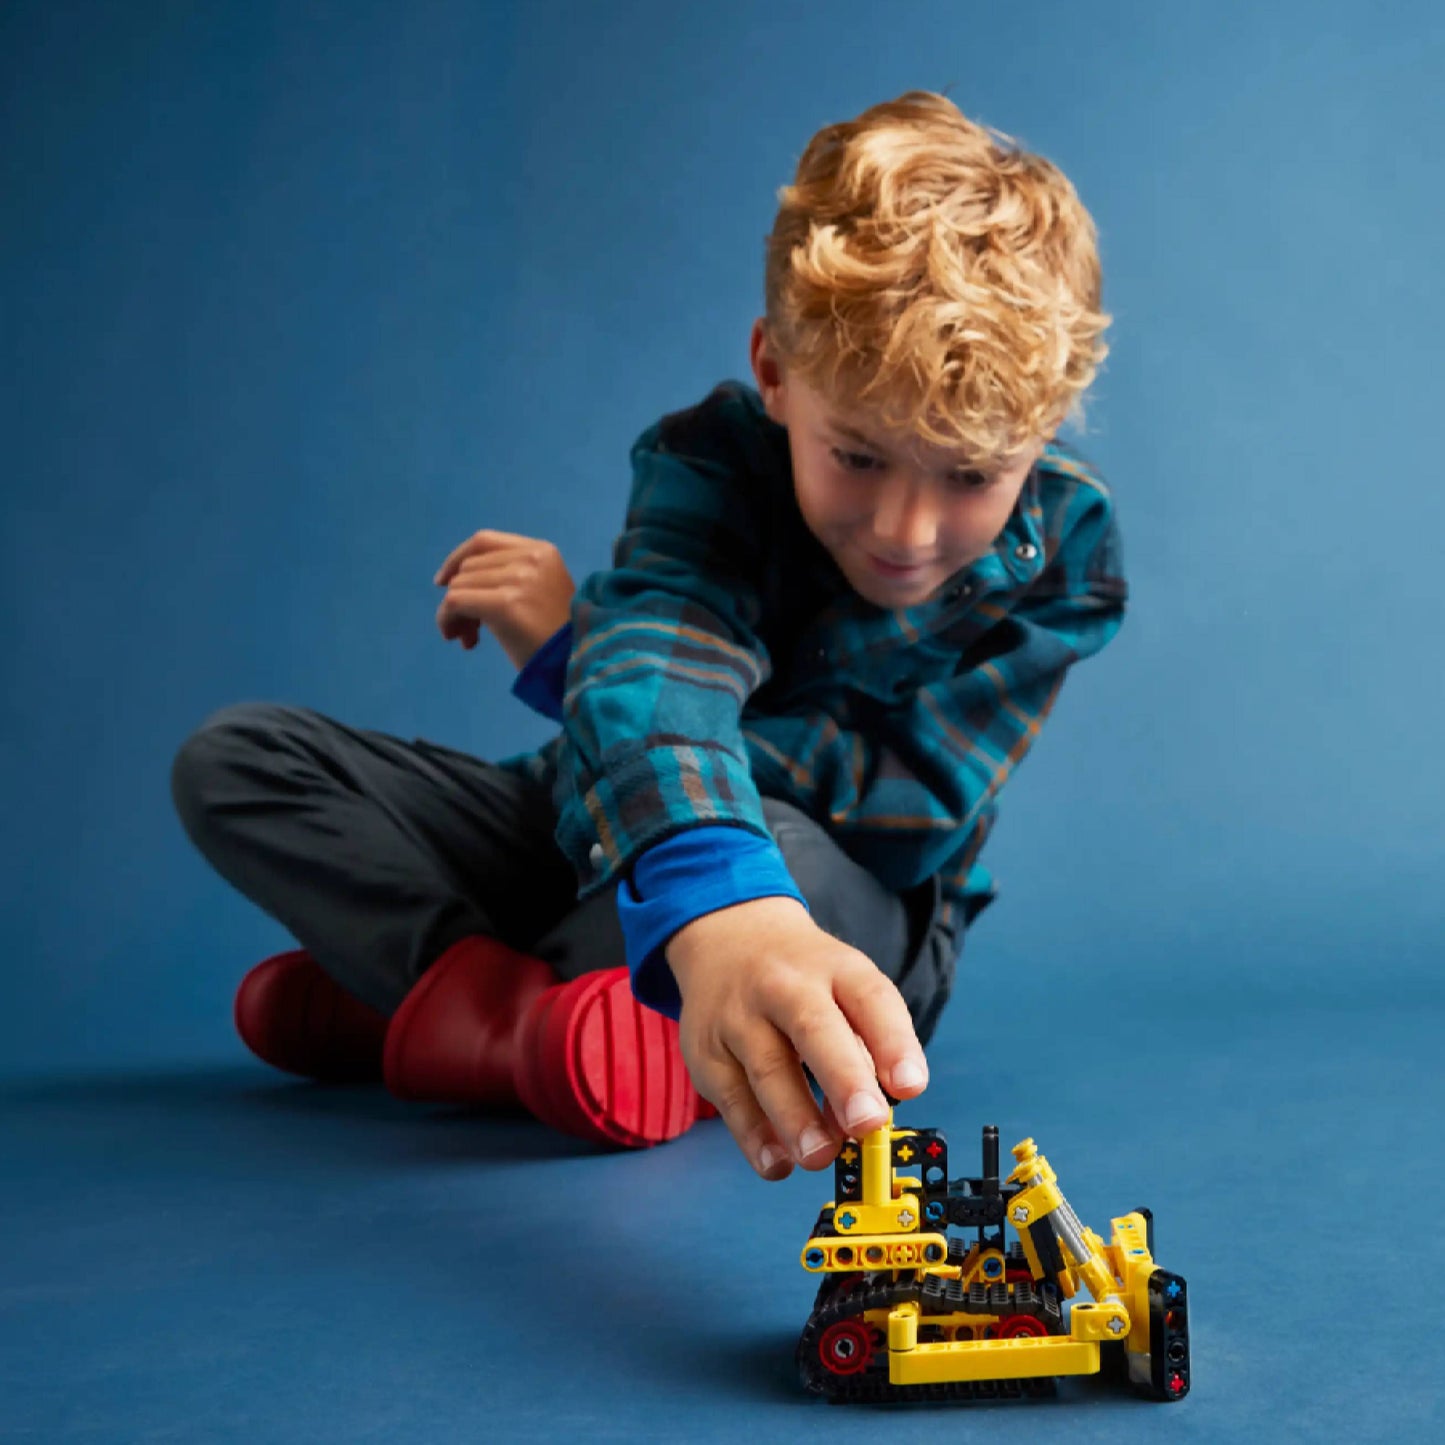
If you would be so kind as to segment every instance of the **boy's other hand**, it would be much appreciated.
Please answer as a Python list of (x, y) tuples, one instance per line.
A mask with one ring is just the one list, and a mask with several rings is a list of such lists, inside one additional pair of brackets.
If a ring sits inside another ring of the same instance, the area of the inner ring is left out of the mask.
[(548, 541), (494, 530), (480, 530), (451, 552), (435, 575), (434, 582), (448, 589), (435, 617), (445, 640), (460, 640), (466, 651), (476, 647), (482, 626), (490, 630), (519, 671), (543, 643), (569, 620), (575, 584), (557, 548)]
[[(886, 1122), (889, 1109), (879, 1082), (896, 1098), (916, 1097), (927, 1085), (927, 1064), (898, 988), (862, 953), (820, 929), (797, 899), (774, 897), (745, 902), (700, 917), (676, 933), (665, 949), (682, 997), (681, 1045), (695, 1088), (718, 1108), (740, 1148), (760, 1175), (773, 1181), (787, 1176), (794, 1161), (814, 1171), (830, 1164), (846, 1136), (858, 1137)], [(826, 1105), (820, 1113), (803, 1072), (805, 1063), (822, 1089)]]

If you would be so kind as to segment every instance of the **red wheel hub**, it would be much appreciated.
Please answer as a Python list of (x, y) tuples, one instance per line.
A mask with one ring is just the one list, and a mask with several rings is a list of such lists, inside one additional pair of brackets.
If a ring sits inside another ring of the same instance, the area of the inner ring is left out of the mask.
[(820, 1360), (826, 1369), (837, 1375), (852, 1375), (866, 1368), (874, 1355), (873, 1331), (860, 1319), (845, 1319), (836, 1322), (826, 1328), (819, 1339), (818, 1348)]
[(1000, 1319), (996, 1337), (1003, 1339), (1022, 1337), (1031, 1337), (1046, 1336), (1048, 1332), (1044, 1322), (1030, 1315), (1018, 1314)]

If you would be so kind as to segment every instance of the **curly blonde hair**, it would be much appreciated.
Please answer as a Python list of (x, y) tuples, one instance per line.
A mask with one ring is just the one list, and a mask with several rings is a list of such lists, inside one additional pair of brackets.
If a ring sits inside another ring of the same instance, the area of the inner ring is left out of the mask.
[(780, 207), (766, 244), (766, 332), (781, 362), (839, 405), (873, 409), (884, 424), (988, 461), (1003, 460), (1070, 420), (1082, 426), (1082, 397), (1107, 353), (1096, 228), (1069, 180), (1049, 161), (1019, 148), (1009, 135), (968, 120), (948, 98), (927, 91), (912, 91), (817, 132), (801, 156), (793, 184), (779, 189)]

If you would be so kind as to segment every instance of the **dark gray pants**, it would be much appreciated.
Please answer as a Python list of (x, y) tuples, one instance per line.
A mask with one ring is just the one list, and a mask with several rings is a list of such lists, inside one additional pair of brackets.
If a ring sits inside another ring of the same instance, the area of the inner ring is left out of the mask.
[[(306, 708), (251, 703), (225, 708), (208, 719), (179, 749), (172, 768), (172, 797), (190, 839), (223, 878), (285, 927), (339, 985), (386, 1014), (393, 1012), (425, 969), (452, 944), (470, 934), (487, 935), (548, 962), (563, 979), (626, 963), (613, 889), (577, 903), (575, 870), (554, 843), (555, 808), (547, 791), (476, 757), (432, 743), (352, 728)], [(846, 855), (820, 826), (787, 802), (764, 798), (765, 819), (818, 925), (863, 952), (898, 984), (925, 1042), (951, 987), (959, 941), (939, 920), (937, 880), (897, 895)]]

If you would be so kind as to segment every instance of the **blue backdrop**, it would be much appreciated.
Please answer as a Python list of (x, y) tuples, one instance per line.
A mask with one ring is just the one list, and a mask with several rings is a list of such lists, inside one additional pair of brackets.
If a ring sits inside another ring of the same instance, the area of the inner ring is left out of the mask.
[[(550, 727), (513, 700), (501, 650), (443, 644), (433, 622), (438, 561), (480, 525), (551, 537), (578, 577), (606, 562), (627, 491), (626, 446), (648, 422), (745, 369), (774, 197), (814, 129), (913, 87), (933, 88), (1062, 165), (1100, 225), (1113, 346), (1079, 442), (1114, 483), (1135, 599), (1120, 639), (1073, 678), (1035, 753), (1006, 792), (989, 856), (1003, 894), (968, 941), (966, 983), (939, 1038), (925, 1121), (957, 1128), (965, 1160), (985, 1116), (1040, 1138), (1096, 1228), (1152, 1190), (1182, 1270), (1216, 1281), (1196, 1396), (1166, 1416), (1172, 1433), (1217, 1441), (1277, 1410), (1280, 1371), (1311, 1384), (1266, 1438), (1414, 1430), (1438, 1410), (1439, 1365), (1391, 1350), (1378, 1308), (1348, 1328), (1327, 1303), (1389, 1177), (1418, 1203), (1440, 1184), (1439, 1139), (1445, 672), (1440, 651), (1445, 497), (1430, 419), (1440, 407), (1445, 19), (1423, 4), (584, 4), (82, 4), (13, 0), (0, 11), (0, 156), (5, 659), (4, 978), (0, 1054), (25, 1186), (11, 1193), (5, 1235), (32, 1263), (6, 1269), (20, 1420), (42, 1438), (133, 1438), (184, 1418), (205, 1438), (289, 1438), (282, 1420), (239, 1404), (271, 1349), (302, 1413), (297, 1438), (403, 1438), (460, 1428), (474, 1404), (448, 1382), (381, 1426), (364, 1326), (349, 1341), (347, 1389), (322, 1407), (273, 1313), (231, 1318), (198, 1359), (185, 1320), (212, 1317), (234, 1283), (225, 1252), (179, 1277), (130, 1189), (211, 1221), (234, 1184), (221, 1137), (240, 1139), (253, 1208), (328, 1223), (257, 1182), (314, 1176), (313, 1201), (350, 1168), (404, 1166), (417, 1191), (373, 1238), (374, 1213), (350, 1217), (365, 1270), (394, 1238), (465, 1215), (472, 1250), (495, 1192), (457, 1167), (492, 1148), (523, 1151), (514, 1204), (544, 1161), (622, 1210), (630, 1188), (716, 1187), (760, 1272), (708, 1307), (732, 1332), (708, 1415), (674, 1382), (672, 1437), (846, 1428), (737, 1385), (777, 1341), (755, 1342), (759, 1277), (784, 1327), (810, 1297), (794, 1254), (826, 1181), (755, 1186), (714, 1131), (640, 1159), (555, 1153), (534, 1133), (430, 1132), (382, 1100), (292, 1090), (243, 1056), (228, 1017), (236, 979), (288, 938), (206, 869), (171, 812), (167, 771), (179, 742), (214, 708), (250, 697), (306, 703), (354, 723), (500, 756), (543, 740)], [(659, 1374), (581, 1353), (582, 1393), (624, 1438), (644, 1438)], [(553, 1376), (502, 1345), (493, 1409), (523, 1434)], [(1129, 1406), (1049, 1421), (1084, 1438), (1162, 1427), (1159, 1411)], [(337, 1248), (328, 1285), (362, 1312), (389, 1294)], [(331, 1313), (277, 1263), (298, 1339), (324, 1335)], [(102, 1265), (123, 1255), (172, 1281), (147, 1307)], [(1406, 1284), (1441, 1246), (1423, 1234), (1382, 1247)], [(456, 1310), (436, 1243), (417, 1312)], [(685, 1332), (677, 1317), (638, 1330), (641, 1353)], [(1290, 1325), (1241, 1339), (1249, 1318), (1276, 1307)], [(70, 1272), (87, 1280), (79, 1314), (54, 1293)], [(134, 1237), (92, 1239), (96, 1218), (131, 1220)], [(145, 1372), (163, 1355), (195, 1369), (155, 1384)], [(43, 1330), (66, 1330), (66, 1376)], [(1370, 1409), (1339, 1376), (1370, 1378)], [(701, 1347), (682, 1378), (710, 1376)], [(1283, 1269), (1279, 1305), (1259, 1281)]]

